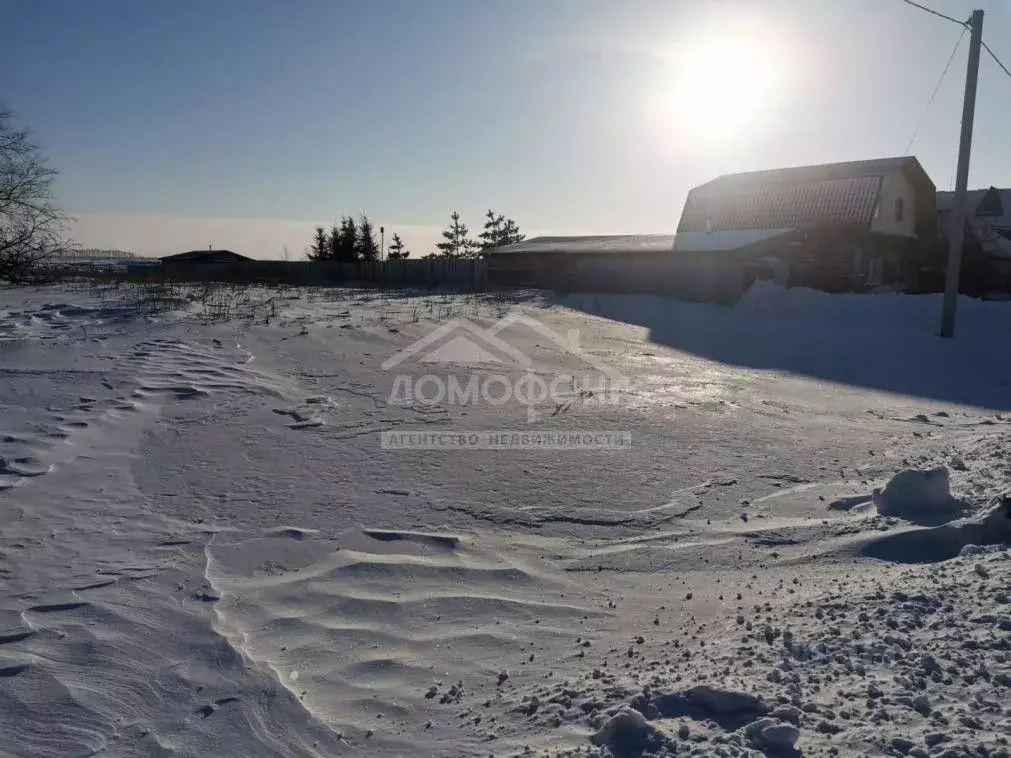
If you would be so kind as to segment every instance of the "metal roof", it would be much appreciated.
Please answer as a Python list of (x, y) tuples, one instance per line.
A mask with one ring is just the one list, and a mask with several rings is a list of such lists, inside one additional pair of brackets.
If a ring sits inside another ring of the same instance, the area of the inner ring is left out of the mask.
[(934, 187), (914, 156), (891, 158), (786, 168), (725, 175), (690, 190), (678, 227), (678, 233), (718, 232), (722, 231), (795, 228), (815, 223), (870, 226), (883, 177), (896, 170), (907, 170), (918, 186)]
[(848, 179), (872, 176), (883, 176), (897, 169), (912, 167), (922, 170), (918, 161), (914, 156), (895, 157), (780, 168), (722, 175), (699, 187), (699, 189), (708, 187), (726, 189), (730, 184), (737, 187), (810, 181), (818, 180)]
[[(990, 187), (986, 189), (971, 190), (967, 192), (967, 214), (970, 218), (975, 217), (985, 217), (998, 224), (1011, 226), (1011, 189)], [(949, 212), (953, 209), (954, 191), (940, 191), (936, 193), (937, 207), (939, 213)], [(993, 212), (998, 207), (993, 198), (999, 199), (999, 206), (1003, 212), (1000, 216)], [(982, 213), (978, 212), (985, 199), (989, 200)]]
[(571, 254), (623, 254), (668, 252), (673, 249), (674, 235), (649, 234), (645, 235), (552, 236), (545, 236), (533, 238), (522, 242), (491, 248), (483, 252), (493, 255), (506, 253)]
[(689, 193), (678, 229), (679, 233), (694, 232), (715, 232), (737, 230), (794, 228), (815, 222), (869, 224), (873, 214), (882, 178), (874, 176), (866, 177), (814, 180), (742, 187), (732, 186), (717, 193)]

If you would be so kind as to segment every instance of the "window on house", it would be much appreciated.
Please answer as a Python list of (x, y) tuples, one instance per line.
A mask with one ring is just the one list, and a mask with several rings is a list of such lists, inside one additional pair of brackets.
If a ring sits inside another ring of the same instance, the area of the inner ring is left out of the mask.
[(895, 198), (895, 220), (899, 222), (903, 221), (904, 215), (904, 198)]

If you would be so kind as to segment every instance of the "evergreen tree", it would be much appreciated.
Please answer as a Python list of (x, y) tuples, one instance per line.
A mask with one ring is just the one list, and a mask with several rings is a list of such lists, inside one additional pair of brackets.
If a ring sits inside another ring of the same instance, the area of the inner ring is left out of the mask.
[(335, 259), (344, 262), (351, 262), (357, 260), (358, 240), (358, 227), (353, 217), (349, 216), (344, 216), (341, 220), (340, 225), (336, 232)]
[(321, 225), (315, 228), (315, 234), (308, 253), (308, 258), (313, 261), (324, 261), (329, 259), (331, 254), (330, 239), (326, 231)]
[(459, 213), (454, 211), (451, 216), (451, 223), (442, 234), (444, 241), (436, 244), (436, 248), (440, 251), (440, 257), (455, 259), (473, 257), (478, 244), (469, 238), (469, 228), (461, 222)]
[(387, 258), (390, 260), (403, 260), (409, 258), (410, 254), (410, 251), (406, 249), (402, 241), (397, 233), (394, 233), (387, 252)]
[(489, 209), (486, 214), (486, 219), (483, 231), (479, 236), (481, 241), (481, 250), (486, 250), (492, 247), (520, 242), (525, 239), (525, 235), (521, 234), (517, 225), (511, 218), (507, 218), (502, 214), (497, 214)]
[(521, 242), (527, 237), (519, 231), (519, 227), (513, 219), (508, 218), (504, 220), (502, 227), (501, 245), (512, 244)]
[(362, 214), (358, 230), (355, 249), (357, 258), (364, 260), (376, 260), (379, 256), (379, 247), (376, 241), (373, 224), (365, 214)]
[(501, 244), (502, 227), (506, 218), (501, 214), (497, 215), (490, 208), (486, 213), (486, 219), (483, 230), (479, 236), (481, 243), (481, 249), (484, 250)]
[(327, 260), (332, 261), (340, 260), (340, 243), (341, 227), (337, 223), (333, 223), (329, 236), (328, 236), (330, 248), (330, 252)]

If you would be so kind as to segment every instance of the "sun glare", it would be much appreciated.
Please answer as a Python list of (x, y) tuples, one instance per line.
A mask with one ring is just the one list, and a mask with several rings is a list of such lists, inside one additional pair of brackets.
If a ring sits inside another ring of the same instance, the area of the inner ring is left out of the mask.
[(671, 62), (674, 67), (673, 91), (667, 94), (673, 98), (673, 118), (687, 135), (726, 139), (741, 136), (746, 129), (770, 109), (779, 74), (767, 49), (747, 39), (724, 37), (702, 42), (686, 50)]

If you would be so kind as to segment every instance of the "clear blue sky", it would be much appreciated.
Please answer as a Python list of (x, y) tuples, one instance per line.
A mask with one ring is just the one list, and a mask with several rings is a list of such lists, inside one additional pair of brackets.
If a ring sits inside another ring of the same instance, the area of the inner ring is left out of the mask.
[[(315, 223), (364, 209), (390, 232), (399, 230), (419, 256), (455, 208), (476, 228), (488, 206), (507, 213), (529, 232), (578, 233), (672, 232), (688, 188), (727, 171), (901, 154), (957, 39), (959, 28), (895, 0), (625, 0), (87, 0), (0, 0), (5, 43), (0, 48), (0, 100), (36, 132), (59, 173), (59, 201), (80, 220), (74, 233), (87, 246), (117, 245), (152, 254), (210, 243), (263, 256), (302, 253)], [(983, 58), (971, 185), (1011, 185), (1011, 79)], [(953, 181), (968, 36), (913, 147), (940, 189)], [(722, 73), (714, 88), (683, 87), (687, 50), (743, 47), (753, 59), (732, 60), (745, 89), (753, 65), (771, 70), (776, 87), (745, 117), (726, 110), (748, 96)], [(974, 6), (986, 9), (984, 39), (1011, 66), (1011, 3), (924, 0), (940, 11), (964, 19)], [(744, 121), (717, 137), (698, 133), (698, 108)]]

